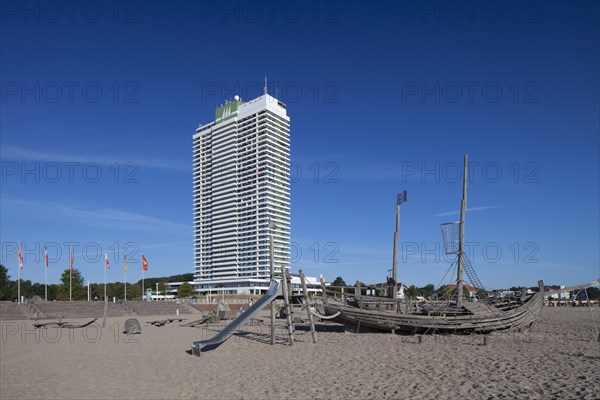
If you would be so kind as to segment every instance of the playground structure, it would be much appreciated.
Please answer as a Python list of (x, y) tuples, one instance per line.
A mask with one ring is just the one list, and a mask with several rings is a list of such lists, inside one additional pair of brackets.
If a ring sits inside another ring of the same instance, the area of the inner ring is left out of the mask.
[(275, 302), (279, 297), (283, 297), (284, 303), (283, 309), (286, 319), (288, 342), (291, 347), (294, 343), (294, 326), (290, 286), (289, 282), (292, 276), (300, 277), (303, 294), (299, 296), (301, 303), (301, 307), (306, 311), (309, 323), (311, 335), (313, 343), (317, 343), (317, 336), (314, 322), (316, 317), (326, 319), (334, 317), (325, 317), (316, 312), (311, 304), (309, 299), (305, 276), (301, 269), (298, 274), (292, 274), (285, 270), (282, 272), (282, 276), (276, 278), (272, 267), (271, 269), (271, 280), (269, 288), (265, 294), (252, 305), (249, 309), (242, 313), (217, 334), (208, 340), (196, 341), (192, 343), (192, 354), (196, 356), (200, 356), (202, 351), (208, 351), (217, 348), (239, 330), (243, 326), (250, 322), (253, 318), (270, 304), (271, 345), (275, 345)]

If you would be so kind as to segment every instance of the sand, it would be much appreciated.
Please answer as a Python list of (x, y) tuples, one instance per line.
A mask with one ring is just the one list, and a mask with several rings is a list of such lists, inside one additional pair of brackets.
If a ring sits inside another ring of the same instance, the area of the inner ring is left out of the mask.
[[(246, 327), (246, 333), (233, 337), (219, 348), (196, 357), (187, 354), (192, 342), (212, 336), (218, 326), (207, 329), (182, 327), (175, 323), (160, 327), (149, 326), (145, 322), (166, 317), (139, 317), (143, 334), (128, 337), (122, 333), (125, 318), (110, 318), (104, 330), (95, 324), (84, 330), (33, 329), (31, 321), (2, 321), (0, 349), (0, 399), (237, 399), (315, 399), (446, 398), (467, 399), (598, 399), (600, 395), (600, 343), (597, 342), (589, 310), (585, 308), (545, 308), (536, 326), (528, 333), (495, 333), (488, 336), (484, 346), (482, 336), (427, 336), (421, 344), (417, 337), (375, 333), (319, 332), (319, 343), (312, 344), (309, 332), (298, 332), (298, 341), (292, 346), (287, 345), (284, 327), (278, 326), (278, 343), (272, 346), (268, 343), (269, 325)], [(600, 308), (595, 307), (594, 318), (600, 324)]]

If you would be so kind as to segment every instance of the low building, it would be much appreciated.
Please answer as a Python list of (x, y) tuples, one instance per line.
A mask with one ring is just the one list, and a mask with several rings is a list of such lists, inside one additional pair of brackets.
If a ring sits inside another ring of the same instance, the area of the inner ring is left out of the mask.
[[(474, 287), (475, 286), (468, 284), (463, 285), (463, 287), (464, 291), (469, 293), (469, 297), (472, 299), (476, 298), (478, 289)], [(455, 290), (456, 288), (456, 284), (451, 284), (446, 287), (451, 290)]]
[[(321, 285), (318, 279), (314, 277), (305, 276), (306, 283), (307, 289), (309, 296), (311, 296), (322, 293)], [(291, 289), (292, 295), (302, 295), (303, 291), (300, 278), (292, 275), (291, 282)]]

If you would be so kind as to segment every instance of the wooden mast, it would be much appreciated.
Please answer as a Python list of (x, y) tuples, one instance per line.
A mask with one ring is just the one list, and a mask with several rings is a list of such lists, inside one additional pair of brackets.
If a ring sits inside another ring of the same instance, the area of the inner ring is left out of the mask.
[(398, 195), (396, 205), (396, 224), (394, 236), (393, 256), (392, 275), (392, 284), (390, 296), (393, 300), (397, 298), (397, 266), (398, 246), (399, 236), (400, 214), (400, 195)]
[(457, 271), (457, 308), (462, 308), (463, 292), (463, 282), (464, 260), (464, 224), (467, 205), (467, 187), (468, 165), (468, 155), (465, 153), (464, 158), (463, 191), (461, 205), (459, 231), (458, 266)]

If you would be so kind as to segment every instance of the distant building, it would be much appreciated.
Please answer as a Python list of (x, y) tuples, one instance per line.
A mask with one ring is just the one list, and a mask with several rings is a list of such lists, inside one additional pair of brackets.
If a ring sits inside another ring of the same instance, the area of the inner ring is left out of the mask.
[[(320, 282), (316, 277), (311, 277), (305, 276), (306, 283), (308, 295), (312, 295), (319, 294), (323, 291), (322, 290)], [(303, 291), (300, 278), (292, 275), (291, 282), (291, 290), (293, 295), (302, 295)]]
[[(464, 284), (463, 286), (463, 290), (469, 293), (469, 297), (472, 298), (476, 298), (478, 289), (473, 286), (469, 284)], [(457, 285), (455, 284), (451, 284), (447, 286), (449, 288), (448, 289), (452, 290), (456, 289)]]
[(263, 95), (245, 103), (237, 96), (216, 109), (215, 121), (198, 128), (193, 137), (194, 288), (201, 295), (240, 294), (262, 294), (268, 289), (270, 272), (269, 261), (269, 221), (274, 222), (274, 264), (277, 272), (290, 266), (290, 119), (287, 114), (286, 105), (268, 94)]
[[(547, 299), (557, 301), (563, 301), (563, 300), (567, 301), (571, 299), (569, 290), (564, 292), (560, 292), (545, 296), (546, 298)], [(546, 291), (551, 290), (556, 290), (563, 289), (567, 286), (561, 285), (554, 285), (552, 286), (545, 286), (544, 290)]]

